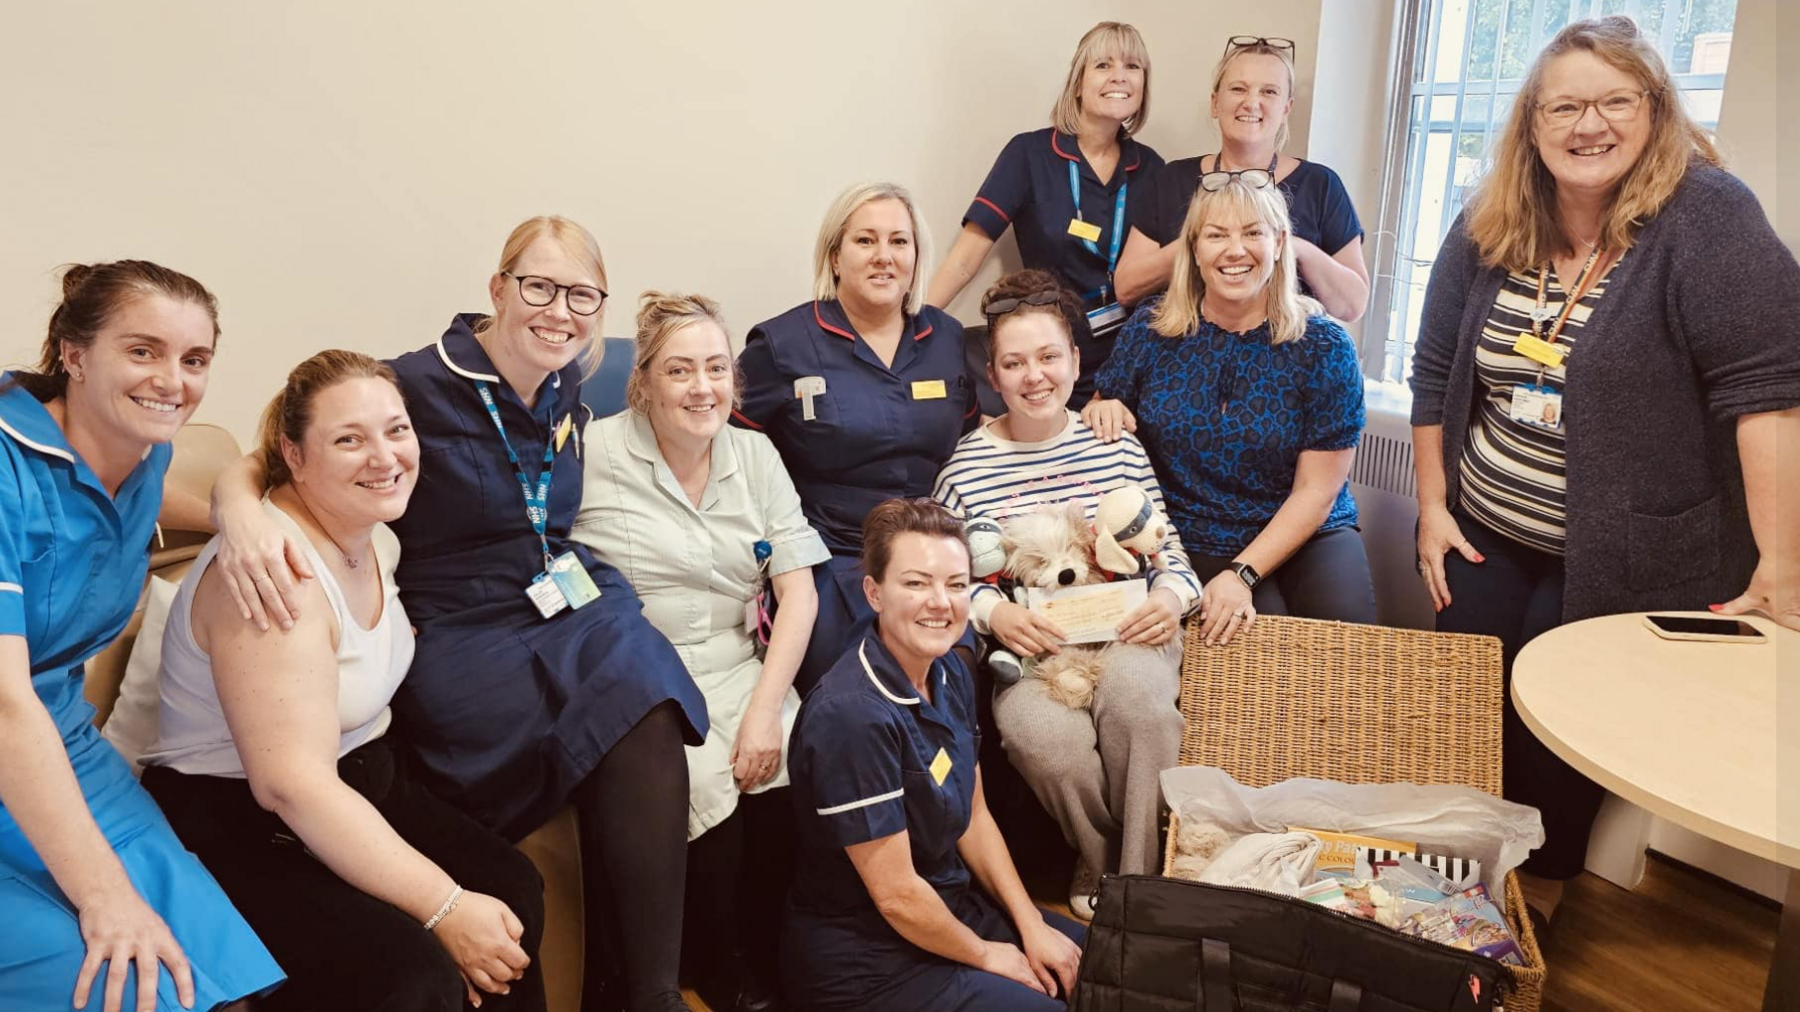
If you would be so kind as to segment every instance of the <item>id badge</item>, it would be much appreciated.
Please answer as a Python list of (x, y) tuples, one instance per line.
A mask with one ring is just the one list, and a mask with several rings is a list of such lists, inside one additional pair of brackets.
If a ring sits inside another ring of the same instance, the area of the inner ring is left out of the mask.
[(1560, 431), (1562, 427), (1563, 394), (1548, 387), (1529, 384), (1518, 384), (1513, 387), (1509, 415), (1513, 421), (1550, 431)]
[(569, 608), (578, 609), (600, 597), (601, 593), (577, 556), (571, 551), (566, 551), (552, 561), (548, 575)]
[(1560, 348), (1529, 333), (1521, 333), (1513, 345), (1513, 350), (1518, 354), (1549, 369), (1555, 369), (1562, 366), (1567, 354)]
[(1116, 301), (1087, 312), (1086, 315), (1091, 332), (1096, 336), (1105, 336), (1120, 328), (1128, 316), (1126, 309)]
[(528, 597), (544, 619), (550, 618), (568, 607), (568, 601), (563, 592), (547, 573), (539, 573), (532, 580), (526, 591)]

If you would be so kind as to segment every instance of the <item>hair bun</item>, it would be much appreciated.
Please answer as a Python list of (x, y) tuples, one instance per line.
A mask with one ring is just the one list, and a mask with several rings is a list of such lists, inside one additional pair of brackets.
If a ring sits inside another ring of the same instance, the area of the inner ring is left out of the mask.
[(65, 266), (61, 277), (62, 295), (65, 301), (70, 299), (78, 293), (95, 270), (95, 266), (87, 264), (70, 264)]

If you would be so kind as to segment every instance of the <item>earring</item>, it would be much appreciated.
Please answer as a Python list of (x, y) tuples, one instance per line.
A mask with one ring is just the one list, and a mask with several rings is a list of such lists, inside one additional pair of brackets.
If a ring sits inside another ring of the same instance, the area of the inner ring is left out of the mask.
[(84, 374), (79, 370), (71, 372), (72, 379), (76, 382), (82, 382), (84, 378)]

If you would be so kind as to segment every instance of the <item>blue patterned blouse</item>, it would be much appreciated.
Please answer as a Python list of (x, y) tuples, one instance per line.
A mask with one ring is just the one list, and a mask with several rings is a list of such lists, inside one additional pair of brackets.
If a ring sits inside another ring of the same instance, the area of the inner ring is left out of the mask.
[[(1187, 550), (1194, 555), (1234, 556), (1264, 528), (1292, 491), (1299, 454), (1305, 450), (1333, 451), (1356, 447), (1364, 424), (1363, 382), (1354, 341), (1338, 323), (1321, 315), (1310, 318), (1303, 339), (1272, 347), (1266, 325), (1238, 335), (1203, 321), (1197, 330), (1177, 338), (1164, 338), (1151, 328), (1151, 317), (1161, 297), (1145, 301), (1123, 328), (1112, 356), (1095, 380), (1101, 396), (1119, 399), (1138, 417), (1136, 435), (1145, 446), (1161, 480), (1170, 515)], [(1357, 507), (1346, 482), (1320, 530), (1356, 525)]]

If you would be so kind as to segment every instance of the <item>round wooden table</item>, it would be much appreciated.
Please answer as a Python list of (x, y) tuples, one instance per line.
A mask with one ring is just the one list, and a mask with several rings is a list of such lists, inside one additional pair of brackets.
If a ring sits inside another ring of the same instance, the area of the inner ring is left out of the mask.
[[(1524, 723), (1558, 756), (1608, 790), (1662, 818), (1707, 837), (1794, 869), (1800, 869), (1800, 634), (1755, 615), (1747, 618), (1767, 637), (1758, 643), (1674, 642), (1658, 637), (1644, 625), (1642, 613), (1588, 619), (1559, 627), (1526, 644), (1513, 663), (1512, 698)], [(1791, 873), (1765, 1009), (1800, 1009), (1800, 870)]]

